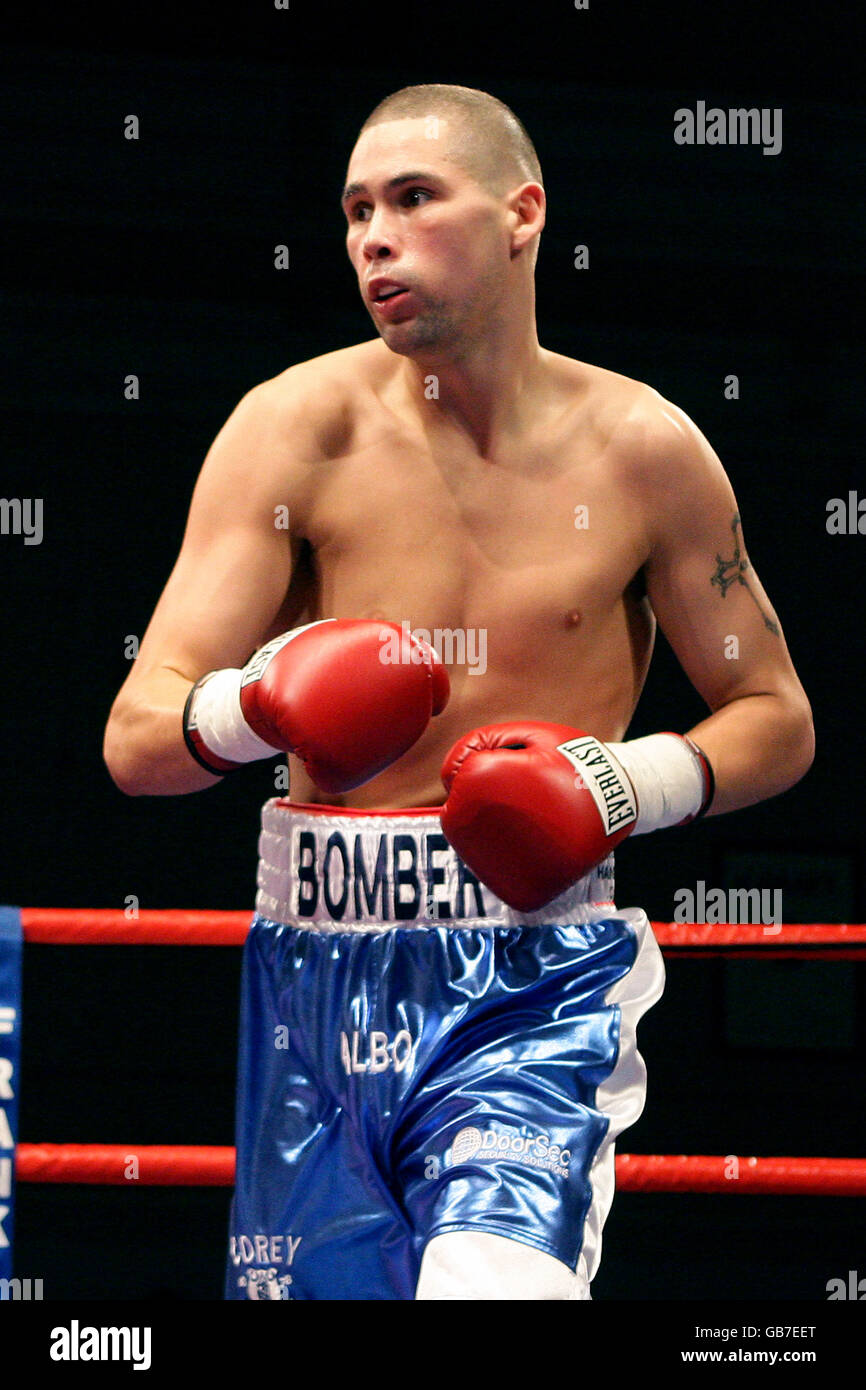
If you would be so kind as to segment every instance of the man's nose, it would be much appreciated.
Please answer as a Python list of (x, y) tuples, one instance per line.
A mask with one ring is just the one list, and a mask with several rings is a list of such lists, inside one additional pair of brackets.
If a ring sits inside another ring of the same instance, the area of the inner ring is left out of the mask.
[(395, 235), (392, 223), (386, 210), (377, 210), (371, 217), (366, 227), (366, 231), (362, 244), (362, 249), (364, 257), (369, 260), (386, 259), (395, 253)]

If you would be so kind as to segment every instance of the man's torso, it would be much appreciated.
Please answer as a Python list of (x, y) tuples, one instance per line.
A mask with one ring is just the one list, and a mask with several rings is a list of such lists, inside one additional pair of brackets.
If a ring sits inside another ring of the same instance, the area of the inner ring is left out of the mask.
[[(387, 619), (429, 636), (449, 666), (452, 692), (449, 704), (414, 748), (383, 774), (337, 802), (360, 807), (433, 805), (441, 802), (440, 762), (456, 738), (480, 725), (528, 718), (573, 725), (608, 741), (624, 736), (645, 679), (656, 628), (640, 574), (648, 555), (648, 525), (620, 427), (662, 400), (639, 382), (544, 351), (546, 380), (503, 443), (486, 455), (435, 406), (428, 415), (407, 396), (398, 359), (377, 341), (304, 363), (315, 398), (322, 455), (284, 488), (297, 562), (286, 600), (265, 638), (305, 620), (327, 617)], [(323, 800), (295, 758), (291, 760), (292, 799), (307, 802)], [(280, 377), (267, 387), (279, 392)]]

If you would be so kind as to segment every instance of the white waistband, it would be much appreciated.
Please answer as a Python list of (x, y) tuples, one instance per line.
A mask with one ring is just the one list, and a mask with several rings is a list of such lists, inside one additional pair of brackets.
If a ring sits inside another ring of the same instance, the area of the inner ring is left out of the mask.
[(282, 799), (271, 799), (263, 805), (257, 881), (256, 911), (260, 916), (285, 925), (340, 932), (381, 931), (396, 927), (571, 924), (598, 919), (600, 909), (613, 907), (614, 884), (612, 855), (544, 908), (536, 913), (519, 913), (504, 903), (474, 877), (445, 839), (436, 809), (375, 812), (295, 805)]

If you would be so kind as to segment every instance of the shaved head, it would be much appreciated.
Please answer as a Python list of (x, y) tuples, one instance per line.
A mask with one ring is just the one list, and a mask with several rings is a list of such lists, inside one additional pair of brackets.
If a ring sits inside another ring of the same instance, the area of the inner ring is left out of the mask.
[[(421, 84), (400, 89), (380, 102), (364, 123), (360, 133), (375, 125), (407, 118), (425, 118), (429, 125), (429, 139), (441, 141), (442, 154), (459, 165), (482, 186), (497, 196), (526, 181), (542, 182), (541, 169), (535, 149), (522, 123), (506, 105), (486, 92), (465, 87), (443, 84)], [(440, 118), (445, 126), (440, 138), (438, 122)]]
[(538, 158), (523, 126), (506, 105), (483, 91), (434, 83), (404, 88), (385, 98), (366, 119), (350, 157), (342, 201), (347, 224), (346, 243), (366, 307), (386, 345), (402, 355), (457, 362), (486, 349), (491, 339), (534, 334), (534, 268), (546, 209)]

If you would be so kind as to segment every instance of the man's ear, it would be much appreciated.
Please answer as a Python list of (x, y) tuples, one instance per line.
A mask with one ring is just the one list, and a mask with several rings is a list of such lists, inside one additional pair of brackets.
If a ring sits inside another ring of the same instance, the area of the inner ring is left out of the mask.
[(508, 197), (512, 218), (512, 255), (517, 254), (543, 230), (546, 219), (546, 196), (543, 188), (537, 181), (529, 181), (515, 188)]

